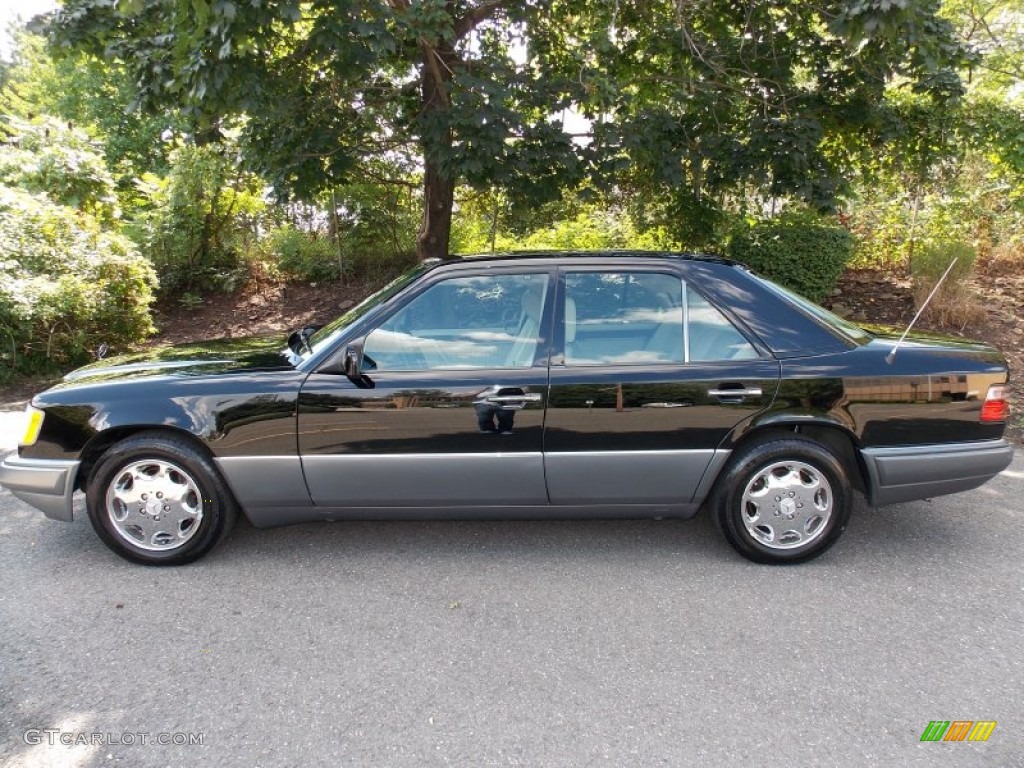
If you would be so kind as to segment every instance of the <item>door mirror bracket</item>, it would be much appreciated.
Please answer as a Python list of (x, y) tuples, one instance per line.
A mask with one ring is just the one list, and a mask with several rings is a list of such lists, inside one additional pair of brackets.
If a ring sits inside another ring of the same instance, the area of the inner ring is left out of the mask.
[(343, 361), (343, 369), (346, 376), (354, 381), (361, 379), (361, 365), (362, 351), (360, 346), (356, 345), (350, 345), (345, 349)]
[(350, 344), (345, 348), (341, 363), (344, 375), (357, 386), (364, 389), (374, 389), (374, 382), (364, 373), (364, 369), (373, 367), (363, 355), (362, 342)]

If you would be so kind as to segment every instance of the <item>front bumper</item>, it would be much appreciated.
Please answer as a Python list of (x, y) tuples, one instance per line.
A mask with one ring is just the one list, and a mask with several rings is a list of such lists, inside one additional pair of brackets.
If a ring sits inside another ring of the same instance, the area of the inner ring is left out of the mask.
[(1014, 447), (1005, 439), (976, 442), (868, 449), (862, 451), (869, 477), (868, 500), (875, 505), (885, 505), (927, 498), (970, 490), (983, 484), (1007, 468), (1013, 460)]
[(49, 518), (70, 522), (73, 518), (72, 501), (79, 461), (28, 459), (21, 458), (16, 454), (12, 454), (0, 462), (0, 485), (5, 486), (15, 496), (42, 511)]

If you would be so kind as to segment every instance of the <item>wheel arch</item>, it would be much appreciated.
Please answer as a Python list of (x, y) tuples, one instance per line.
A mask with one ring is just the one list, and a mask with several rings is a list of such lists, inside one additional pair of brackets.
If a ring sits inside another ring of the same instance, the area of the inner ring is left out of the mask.
[(818, 442), (832, 452), (849, 471), (850, 482), (854, 489), (867, 497), (870, 477), (855, 435), (842, 425), (832, 421), (801, 419), (788, 421), (782, 420), (754, 427), (742, 434), (732, 446), (734, 452), (755, 440), (769, 438), (773, 436), (788, 437), (796, 435)]
[(112, 427), (94, 435), (83, 448), (81, 454), (81, 462), (76, 478), (76, 488), (85, 491), (96, 464), (108, 449), (123, 440), (143, 434), (148, 434), (171, 437), (182, 440), (208, 457), (212, 463), (213, 455), (206, 444), (192, 433), (179, 427), (168, 425), (139, 424)]

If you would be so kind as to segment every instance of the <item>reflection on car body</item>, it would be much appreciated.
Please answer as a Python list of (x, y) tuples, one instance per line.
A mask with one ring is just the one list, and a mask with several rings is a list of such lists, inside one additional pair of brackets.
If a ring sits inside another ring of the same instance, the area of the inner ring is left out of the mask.
[(88, 514), (99, 536), (118, 554), (144, 564), (184, 563), (208, 553), (228, 532), (238, 512), (260, 527), (323, 519), (630, 516), (689, 517), (705, 506), (735, 549), (752, 560), (782, 564), (816, 557), (834, 544), (849, 520), (853, 492), (885, 504), (974, 489), (1008, 466), (1013, 450), (1003, 437), (1007, 416), (1005, 359), (989, 345), (915, 333), (892, 357), (896, 334), (855, 326), (724, 259), (659, 253), (540, 253), (458, 259), (419, 266), (325, 327), (307, 327), (289, 338), (213, 342), (107, 359), (81, 369), (32, 400), (20, 452), (0, 464), (0, 482), (54, 519), (71, 519), (73, 491), (85, 490)]

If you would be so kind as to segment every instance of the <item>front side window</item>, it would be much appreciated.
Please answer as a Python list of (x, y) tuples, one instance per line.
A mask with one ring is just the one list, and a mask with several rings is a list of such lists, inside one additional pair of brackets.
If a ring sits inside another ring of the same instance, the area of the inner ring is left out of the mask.
[(683, 308), (683, 287), (680, 277), (658, 273), (631, 272), (580, 272), (567, 274), (565, 280), (565, 365), (684, 363)]
[(318, 330), (309, 338), (309, 346), (303, 350), (302, 356), (306, 357), (321, 350), (324, 346), (330, 344), (331, 340), (335, 333), (349, 326), (368, 313), (372, 311), (412, 283), (429, 268), (425, 265), (421, 264), (396, 278), (378, 291), (365, 299), (349, 311)]
[(364, 366), (366, 370), (397, 371), (442, 369), (525, 368), (533, 365), (538, 349), (542, 316), (548, 285), (548, 275), (544, 273), (500, 274), (451, 278), (432, 285), (386, 320), (368, 336), (364, 344)]

